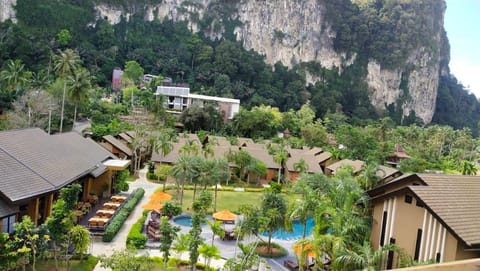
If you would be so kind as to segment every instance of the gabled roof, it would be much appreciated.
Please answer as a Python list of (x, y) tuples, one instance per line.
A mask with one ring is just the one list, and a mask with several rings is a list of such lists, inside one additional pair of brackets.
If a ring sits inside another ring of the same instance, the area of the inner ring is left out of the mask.
[(400, 173), (400, 171), (394, 168), (389, 167), (381, 165), (380, 164), (377, 168), (376, 174), (379, 178), (384, 179), (389, 177), (397, 173)]
[(412, 157), (406, 153), (403, 148), (400, 144), (396, 144), (395, 146), (395, 150), (393, 154), (394, 157), (403, 158), (401, 159), (410, 158)]
[(426, 182), (427, 186), (412, 186), (408, 187), (421, 199), (428, 208), (433, 212), (458, 236), (469, 246), (480, 244), (480, 228), (479, 224), (480, 218), (480, 176), (453, 175), (433, 174), (418, 174), (419, 177)]
[(289, 172), (290, 171), (296, 171), (295, 168), (295, 164), (299, 162), (303, 159), (308, 167), (307, 170), (308, 173), (323, 173), (323, 172), (320, 166), (317, 162), (315, 158), (315, 153), (317, 153), (316, 151), (312, 151), (308, 149), (290, 149), (286, 150), (288, 151), (290, 157), (289, 158), (286, 162), (286, 166)]
[(355, 174), (361, 171), (363, 166), (366, 163), (360, 160), (354, 160), (344, 159), (327, 166), (326, 168), (332, 171), (332, 173), (335, 173), (336, 170), (344, 166), (349, 166), (353, 167), (353, 173)]
[(170, 153), (162, 157), (161, 158), (159, 153), (158, 153), (154, 151), (153, 150), (151, 160), (154, 162), (158, 162), (175, 164), (178, 160), (182, 146), (191, 141), (193, 141), (193, 143), (198, 145), (200, 152), (202, 147), (200, 141), (196, 135), (190, 134), (190, 136), (179, 135), (177, 138), (177, 142), (172, 142), (173, 147)]
[(124, 133), (120, 133), (118, 136), (122, 139), (126, 141), (128, 143), (132, 143), (132, 136), (131, 138), (128, 134)]
[(77, 179), (94, 172), (104, 160), (116, 157), (90, 139), (86, 139), (74, 132), (51, 136), (37, 128), (14, 130), (0, 132), (0, 175), (2, 179), (0, 183), (0, 191), (9, 201), (13, 202), (42, 194), (46, 192), (57, 190)]
[(239, 149), (246, 151), (253, 157), (265, 163), (266, 167), (269, 169), (279, 169), (280, 167), (274, 160), (273, 158), (268, 152), (266, 148), (263, 144), (254, 144), (253, 148), (248, 146), (246, 147), (242, 147)]
[(132, 150), (126, 145), (111, 135), (106, 135), (102, 137), (104, 140), (119, 150), (129, 156), (132, 156), (133, 154)]
[(226, 138), (224, 137), (208, 135), (206, 139), (209, 141), (213, 140), (214, 144), (214, 146), (230, 147), (231, 145), (230, 141)]

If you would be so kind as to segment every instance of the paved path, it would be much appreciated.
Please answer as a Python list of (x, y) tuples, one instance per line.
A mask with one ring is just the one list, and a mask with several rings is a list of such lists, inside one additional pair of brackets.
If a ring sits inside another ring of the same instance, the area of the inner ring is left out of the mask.
[[(158, 184), (147, 181), (146, 176), (148, 168), (140, 169), (139, 177), (136, 181), (129, 183), (129, 193), (133, 192), (137, 188), (141, 188), (145, 189), (145, 195), (131, 214), (113, 240), (110, 243), (102, 242), (101, 237), (94, 237), (90, 253), (95, 256), (103, 255), (107, 256), (111, 255), (115, 251), (125, 250), (126, 246), (126, 238), (132, 226), (142, 215), (143, 210), (140, 205), (146, 204), (149, 200), (150, 195), (163, 184)], [(236, 245), (236, 241), (224, 241), (216, 236), (214, 243), (220, 250), (222, 258), (218, 260), (211, 259), (211, 267), (221, 268), (225, 263), (226, 259), (234, 257), (235, 252), (239, 253), (239, 249), (235, 249)], [(275, 260), (269, 259), (266, 260), (272, 271), (288, 271), (282, 264), (284, 259), (289, 258), (293, 258), (291, 249), (293, 241), (276, 240), (275, 242), (281, 245), (289, 250), (289, 256)], [(139, 255), (161, 256), (160, 250), (154, 248), (149, 248), (137, 251)], [(209, 244), (212, 238), (212, 232), (208, 226), (203, 226), (201, 237)], [(111, 269), (104, 269), (98, 263), (93, 271), (108, 271)], [(187, 233), (191, 227), (180, 226), (180, 233)], [(188, 252), (182, 253), (182, 259), (188, 260)], [(254, 239), (242, 241), (247, 243), (254, 241)], [(175, 253), (172, 250), (172, 256), (175, 257)], [(201, 256), (199, 262), (204, 262)]]

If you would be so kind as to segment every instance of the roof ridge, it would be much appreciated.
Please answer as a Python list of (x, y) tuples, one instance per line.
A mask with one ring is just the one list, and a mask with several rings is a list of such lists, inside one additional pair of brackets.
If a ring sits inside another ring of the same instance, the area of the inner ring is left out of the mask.
[(56, 186), (49, 180), (31, 168), (11, 154), (4, 148), (0, 145), (0, 149), (6, 154), (23, 166), (39, 177), (44, 180), (51, 185), (52, 185), (53, 188), (56, 188)]

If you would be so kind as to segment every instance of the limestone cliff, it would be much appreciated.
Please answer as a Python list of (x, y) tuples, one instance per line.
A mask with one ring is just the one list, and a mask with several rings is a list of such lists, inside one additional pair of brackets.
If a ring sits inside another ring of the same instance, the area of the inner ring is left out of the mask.
[[(94, 8), (98, 18), (105, 18), (114, 24), (118, 23), (122, 16), (128, 20), (135, 13), (143, 15), (145, 20), (151, 21), (156, 18), (162, 20), (166, 18), (176, 21), (187, 21), (190, 29), (196, 32), (201, 32), (212, 39), (221, 39), (229, 30), (246, 49), (252, 49), (265, 56), (267, 62), (273, 64), (279, 61), (290, 68), (299, 63), (312, 61), (320, 63), (322, 67), (329, 69), (335, 68), (341, 73), (345, 67), (356, 64), (358, 57), (357, 51), (339, 50), (335, 46), (335, 41), (338, 34), (327, 16), (330, 12), (327, 3), (340, 3), (329, 0), (267, 0), (263, 1), (251, 0), (230, 1), (212, 0), (170, 0), (156, 1), (160, 4), (149, 5), (111, 6), (97, 0)], [(394, 104), (396, 108), (401, 108), (405, 116), (412, 112), (426, 123), (431, 121), (435, 108), (440, 69), (446, 68), (440, 66), (441, 31), (443, 31), (443, 14), (435, 14), (425, 14), (427, 25), (431, 25), (436, 31), (431, 39), (440, 46), (427, 46), (421, 44), (409, 49), (404, 64), (393, 68), (382, 66), (381, 61), (367, 54), (366, 74), (363, 79), (367, 81), (372, 105), (382, 114), (388, 105)], [(11, 6), (16, 0), (0, 0), (1, 20), (14, 16)], [(318, 76), (306, 73), (308, 83), (323, 79)], [(445, 8), (442, 0), (439, 8)]]
[(8, 19), (12, 19), (15, 20), (15, 12), (14, 7), (16, 4), (16, 0), (0, 0), (0, 22), (2, 22)]

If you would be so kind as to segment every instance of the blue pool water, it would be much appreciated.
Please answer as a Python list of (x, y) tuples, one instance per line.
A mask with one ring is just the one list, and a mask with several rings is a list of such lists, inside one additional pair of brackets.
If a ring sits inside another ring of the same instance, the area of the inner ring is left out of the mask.
[[(192, 225), (192, 219), (191, 215), (181, 215), (173, 218), (173, 222), (174, 222), (179, 225), (189, 227), (193, 226)], [(202, 226), (205, 225), (205, 222), (202, 222), (201, 224)]]
[[(297, 220), (293, 222), (293, 228), (291, 232), (290, 232), (283, 230), (279, 230), (274, 232), (272, 236), (274, 238), (284, 240), (294, 240), (301, 239), (303, 234), (303, 224), (299, 221)], [(308, 218), (310, 219), (307, 219), (306, 230), (306, 236), (308, 236), (312, 233), (314, 225), (314, 221), (312, 218)], [(264, 232), (262, 236), (268, 236), (268, 232)]]
[(188, 215), (180, 215), (182, 216), (178, 216), (174, 218), (173, 219), (173, 220), (175, 223), (180, 225), (183, 226), (191, 227), (192, 223), (192, 217)]

